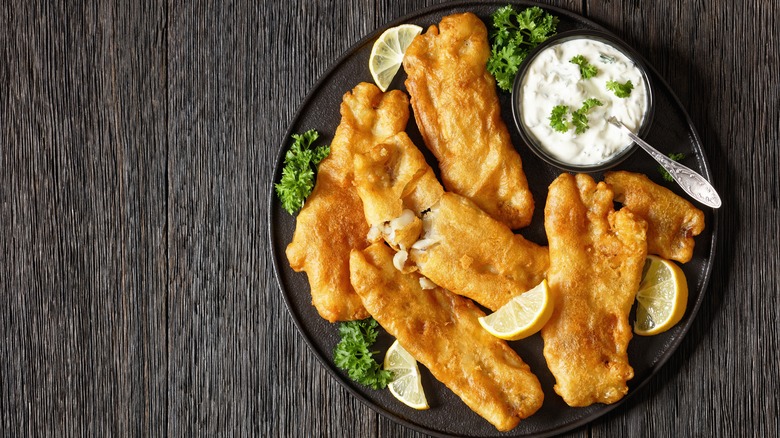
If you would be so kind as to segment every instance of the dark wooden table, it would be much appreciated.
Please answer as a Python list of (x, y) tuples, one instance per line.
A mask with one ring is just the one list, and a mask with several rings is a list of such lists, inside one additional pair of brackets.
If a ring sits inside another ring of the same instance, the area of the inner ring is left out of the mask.
[[(6, 0), (0, 3), (0, 401), (0, 436), (210, 435), (309, 436), (421, 436), (364, 406), (327, 373), (307, 347), (289, 315), (273, 273), (267, 241), (266, 208), (273, 164), (285, 131), (310, 88), (344, 51), (376, 28), (436, 1), (135, 2)], [(719, 211), (718, 256), (704, 303), (680, 348), (645, 388), (611, 413), (570, 433), (574, 436), (778, 436), (780, 258), (779, 253), (780, 84), (780, 7), (775, 1), (551, 1), (548, 2), (583, 15), (612, 30), (636, 48), (670, 84), (699, 130), (724, 207)]]

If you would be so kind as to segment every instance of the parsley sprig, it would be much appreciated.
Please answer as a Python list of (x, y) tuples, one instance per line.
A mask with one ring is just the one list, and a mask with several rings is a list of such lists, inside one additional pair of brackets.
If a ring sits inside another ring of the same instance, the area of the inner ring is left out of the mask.
[(585, 100), (580, 108), (572, 113), (572, 122), (575, 128), (575, 133), (580, 134), (585, 132), (589, 127), (587, 116), (587, 113), (594, 107), (603, 105), (602, 102), (595, 98), (590, 98)]
[(574, 64), (579, 66), (580, 73), (583, 80), (592, 78), (598, 74), (598, 68), (594, 65), (590, 64), (583, 55), (576, 55), (570, 59), (570, 63)]
[(632, 90), (634, 86), (631, 80), (627, 80), (626, 82), (621, 84), (620, 82), (612, 80), (606, 81), (606, 88), (614, 93), (617, 97), (622, 98), (626, 98), (630, 95)]
[(375, 343), (378, 335), (378, 322), (371, 317), (363, 320), (346, 322), (339, 325), (339, 331), (341, 338), (334, 351), (334, 362), (341, 369), (346, 371), (351, 379), (363, 385), (376, 389), (382, 389), (391, 381), (393, 376), (391, 371), (383, 370), (372, 356), (378, 351), (371, 351), (370, 347)]
[(498, 86), (505, 91), (509, 91), (519, 67), (530, 51), (539, 44), (555, 34), (559, 19), (536, 6), (527, 8), (517, 13), (510, 4), (496, 10), (492, 15), (491, 48), (491, 55), (487, 63), (487, 69), (496, 79)]
[(550, 121), (550, 125), (555, 131), (563, 133), (567, 131), (570, 127), (568, 121), (565, 119), (569, 109), (567, 105), (556, 105), (551, 112)]
[(569, 130), (573, 126), (576, 134), (583, 134), (589, 127), (587, 116), (588, 112), (594, 107), (603, 105), (602, 102), (595, 98), (590, 98), (585, 100), (580, 108), (572, 112), (571, 124), (567, 121), (566, 116), (570, 108), (565, 105), (557, 105), (552, 109), (550, 119), (550, 125), (555, 131), (563, 133)]
[(316, 165), (330, 153), (330, 147), (326, 145), (312, 148), (312, 144), (319, 138), (319, 133), (315, 130), (310, 130), (302, 134), (292, 134), (294, 142), (284, 157), (284, 166), (280, 182), (274, 186), (284, 209), (292, 215), (302, 207), (306, 198), (311, 193), (315, 181), (314, 172)]

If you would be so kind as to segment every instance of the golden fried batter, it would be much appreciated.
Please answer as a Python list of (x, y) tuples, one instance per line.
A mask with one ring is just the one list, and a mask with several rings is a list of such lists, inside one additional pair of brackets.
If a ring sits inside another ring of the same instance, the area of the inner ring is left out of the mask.
[(522, 166), (521, 158), (513, 146), (506, 125), (502, 119), (494, 79), (485, 68), (490, 52), (486, 27), (472, 12), (443, 17), (439, 27), (432, 26), (423, 34), (416, 37), (405, 53), (403, 64), (408, 77), (406, 87), (410, 94), (416, 122), (427, 146), (438, 159), (442, 180), (447, 190), (468, 197), (487, 213), (513, 229), (528, 225), (532, 217), (534, 203)]
[[(466, 296), (493, 310), (498, 308), (514, 297), (532, 288), (543, 279), (549, 263), (547, 249), (516, 235), (504, 224), (494, 219), (464, 197), (443, 191), (421, 153), (405, 134), (400, 134), (356, 158), (355, 181), (365, 209), (367, 219), (373, 227), (401, 215), (403, 209), (410, 209), (418, 216), (423, 212), (423, 229), (418, 242), (401, 242), (397, 235), (406, 235), (403, 228), (381, 231), (385, 240), (395, 248), (409, 249), (409, 258), (423, 274), (437, 284), (457, 294)], [(404, 221), (411, 228), (415, 222)]]
[(402, 274), (392, 265), (393, 251), (382, 243), (372, 245), (363, 251), (353, 250), (350, 263), (352, 284), (371, 315), (417, 360), (429, 369), (433, 375), (462, 399), (466, 405), (501, 431), (512, 430), (521, 420), (531, 415), (541, 407), (544, 397), (539, 381), (522, 360), (505, 342), (491, 335), (481, 327), (477, 319), (485, 314), (470, 301), (440, 288), (425, 290), (421, 288), (418, 274)]
[(597, 184), (587, 175), (562, 174), (550, 185), (545, 212), (545, 227), (549, 242), (550, 267), (548, 273), (548, 284), (554, 300), (554, 313), (541, 332), (544, 343), (544, 354), (549, 368), (556, 380), (555, 391), (571, 406), (586, 406), (596, 403), (613, 403), (621, 399), (628, 391), (626, 382), (633, 377), (633, 368), (628, 364), (627, 347), (632, 335), (628, 317), (638, 289), (646, 256), (646, 223), (626, 209), (615, 212), (613, 206), (613, 193), (604, 182)]
[(362, 204), (352, 183), (353, 155), (364, 152), (386, 138), (404, 130), (409, 116), (408, 97), (401, 91), (382, 93), (374, 84), (362, 83), (344, 95), (341, 110), (342, 118), (332, 142), (330, 155), (321, 162), (315, 187), (297, 216), (296, 227), (292, 242), (287, 247), (286, 254), (291, 267), (296, 271), (305, 271), (309, 281), (313, 304), (322, 317), (331, 322), (361, 319), (369, 316), (351, 286), (349, 279), (349, 250), (365, 248), (368, 244), (366, 238), (369, 228), (365, 221)]
[(543, 280), (549, 264), (548, 250), (513, 233), (508, 227), (489, 216), (468, 199), (452, 193), (445, 193), (423, 218), (423, 230), (422, 238), (434, 242), (426, 249), (412, 249), (410, 256), (421, 272), (435, 283), (456, 293), (473, 299), (491, 310), (496, 310), (518, 295), (534, 287)]
[(605, 182), (610, 185), (615, 194), (615, 200), (645, 220), (648, 224), (647, 236), (648, 252), (664, 258), (686, 263), (692, 258), (694, 246), (694, 236), (698, 235), (704, 230), (705, 224), (704, 213), (689, 202), (665, 187), (655, 184), (646, 175), (624, 171), (606, 172)]
[(437, 202), (444, 192), (434, 173), (422, 155), (405, 132), (401, 132), (385, 140), (365, 153), (356, 155), (354, 173), (355, 185), (363, 202), (365, 217), (370, 226), (375, 226), (399, 217), (405, 209), (410, 209), (418, 216)]

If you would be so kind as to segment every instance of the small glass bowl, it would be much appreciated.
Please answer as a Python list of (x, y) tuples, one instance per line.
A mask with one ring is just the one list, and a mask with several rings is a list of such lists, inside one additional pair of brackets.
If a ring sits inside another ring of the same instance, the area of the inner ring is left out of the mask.
[(574, 164), (564, 161), (552, 156), (543, 148), (538, 140), (525, 125), (522, 119), (522, 86), (527, 72), (535, 57), (546, 49), (564, 42), (577, 39), (586, 39), (595, 40), (609, 45), (621, 52), (636, 65), (641, 73), (647, 89), (647, 109), (637, 134), (641, 137), (648, 133), (653, 119), (654, 105), (653, 86), (646, 63), (638, 53), (614, 35), (602, 31), (591, 29), (581, 29), (560, 33), (550, 38), (532, 50), (520, 66), (513, 84), (512, 95), (512, 110), (514, 121), (521, 136), (533, 153), (549, 164), (558, 168), (572, 172), (583, 173), (590, 173), (601, 172), (614, 167), (630, 156), (639, 147), (633, 143), (603, 161), (593, 164)]

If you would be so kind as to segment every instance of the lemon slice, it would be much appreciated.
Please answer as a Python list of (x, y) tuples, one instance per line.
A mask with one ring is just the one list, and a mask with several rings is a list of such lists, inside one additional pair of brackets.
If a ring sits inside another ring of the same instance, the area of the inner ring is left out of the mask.
[(384, 362), (384, 369), (393, 372), (393, 380), (387, 385), (393, 396), (406, 405), (418, 410), (424, 410), (429, 408), (422, 385), (419, 369), (416, 361), (396, 340), (387, 351)]
[(685, 276), (679, 266), (670, 261), (650, 254), (645, 263), (644, 275), (637, 293), (637, 308), (634, 329), (636, 334), (646, 336), (655, 335), (666, 331), (680, 321), (685, 312), (688, 298), (688, 288)]
[(492, 314), (479, 318), (480, 323), (484, 329), (499, 338), (507, 340), (519, 340), (534, 334), (544, 326), (552, 315), (553, 305), (546, 279), (530, 290), (515, 297)]
[(422, 32), (422, 27), (411, 24), (405, 24), (385, 30), (374, 44), (369, 59), (369, 68), (375, 82), (382, 92), (386, 91), (400, 67), (402, 63), (405, 52), (414, 38)]

